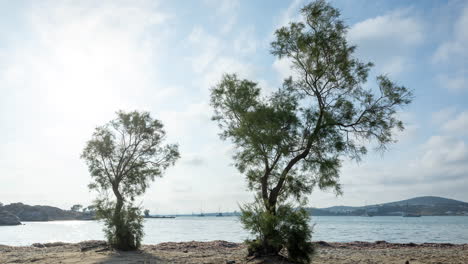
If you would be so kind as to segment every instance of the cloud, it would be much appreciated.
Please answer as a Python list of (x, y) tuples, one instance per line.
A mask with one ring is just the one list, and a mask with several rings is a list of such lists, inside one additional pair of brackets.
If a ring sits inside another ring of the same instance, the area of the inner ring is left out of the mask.
[(468, 59), (468, 52), (466, 48), (468, 45), (468, 35), (467, 31), (468, 25), (468, 5), (462, 8), (461, 14), (455, 22), (453, 26), (452, 38), (442, 42), (435, 52), (432, 57), (432, 63), (441, 68), (440, 73), (436, 77), (436, 79), (442, 87), (455, 92), (459, 92), (468, 90), (468, 81), (467, 77), (468, 71), (468, 65), (466, 62)]
[(443, 42), (437, 49), (432, 59), (434, 63), (446, 63), (451, 61), (452, 59), (463, 60), (468, 56), (468, 52), (466, 48), (468, 44), (468, 34), (467, 30), (468, 26), (468, 5), (463, 8), (461, 15), (456, 22), (453, 29), (453, 39)]
[(457, 72), (445, 73), (444, 73), (437, 75), (437, 79), (439, 83), (440, 86), (446, 88), (451, 91), (458, 92), (466, 90), (468, 90), (468, 78), (466, 77), (468, 74), (468, 70), (463, 71), (463, 70)]
[(439, 125), (445, 122), (450, 119), (450, 118), (456, 114), (457, 110), (456, 108), (452, 106), (453, 107), (448, 107), (441, 110), (433, 113), (432, 116), (432, 121), (437, 125)]
[(418, 19), (409, 16), (411, 10), (398, 10), (376, 17), (367, 19), (352, 26), (349, 31), (349, 40), (354, 43), (359, 43), (365, 41), (391, 42), (394, 45), (415, 45), (420, 43), (424, 40), (423, 27)]
[(236, 53), (244, 55), (254, 54), (256, 50), (258, 45), (255, 36), (255, 30), (252, 26), (248, 26), (240, 32), (234, 41), (233, 45)]
[(278, 73), (278, 77), (281, 81), (292, 76), (296, 76), (295, 72), (294, 71), (291, 67), (293, 66), (292, 60), (286, 57), (285, 57), (281, 59), (275, 59), (275, 61), (273, 63), (273, 69)]
[(449, 120), (444, 124), (443, 124), (442, 128), (444, 131), (453, 135), (464, 135), (468, 136), (468, 111), (464, 111), (460, 113), (453, 119)]
[(348, 32), (347, 38), (350, 43), (357, 46), (357, 54), (361, 59), (375, 62), (378, 71), (391, 77), (409, 72), (413, 67), (414, 62), (411, 59), (411, 51), (422, 43), (425, 38), (423, 22), (415, 15), (412, 9), (400, 9), (378, 16), (366, 19), (351, 26)]
[(281, 27), (286, 26), (290, 23), (293, 22), (301, 21), (302, 17), (298, 11), (300, 9), (304, 2), (304, 0), (293, 0), (286, 10), (281, 14), (278, 20), (278, 22), (275, 26), (275, 30)]
[(202, 158), (197, 156), (194, 156), (184, 160), (183, 162), (191, 166), (200, 166), (204, 164), (205, 164), (205, 162)]
[(238, 18), (238, 11), (240, 4), (240, 0), (220, 0), (216, 1), (212, 0), (205, 0), (205, 3), (210, 6), (215, 8), (216, 19), (222, 19), (223, 23), (220, 23), (221, 27), (221, 34), (225, 34), (229, 33), (237, 22)]
[(386, 74), (394, 76), (399, 74), (405, 71), (409, 71), (412, 67), (412, 66), (409, 61), (405, 57), (401, 56), (396, 56), (394, 57), (389, 59), (387, 63), (384, 64), (381, 68), (383, 74)]
[[(237, 73), (240, 78), (249, 78), (254, 80), (257, 78), (255, 69), (253, 65), (245, 61), (244, 55), (253, 53), (256, 48), (256, 42), (252, 32), (256, 31), (253, 27), (249, 27), (233, 40), (234, 45), (234, 49), (231, 49), (232, 43), (229, 41), (209, 33), (203, 28), (199, 26), (195, 26), (188, 37), (189, 42), (189, 46), (193, 51), (194, 55), (188, 58), (191, 63), (193, 71), (198, 74), (198, 79), (197, 84), (201, 87), (203, 91), (207, 91), (219, 82), (224, 73)], [(251, 44), (241, 44), (247, 42)]]
[[(410, 71), (413, 67), (413, 63), (408, 58), (408, 50), (422, 43), (424, 39), (424, 27), (422, 22), (417, 18), (411, 16), (410, 9), (392, 11), (384, 15), (367, 19), (352, 25), (348, 32), (347, 38), (350, 43), (358, 46), (357, 55), (366, 60), (376, 61), (378, 70), (384, 74), (395, 76), (402, 73)], [(290, 68), (292, 64), (286, 57), (282, 59), (276, 59), (273, 64), (273, 68), (278, 72), (281, 79), (294, 75), (294, 71)], [(296, 10), (300, 1), (294, 1), (288, 10)], [(291, 14), (287, 12), (287, 17), (291, 20)]]
[[(153, 1), (142, 1), (131, 3), (120, 2), (117, 6), (105, 1), (93, 6), (90, 2), (68, 2), (42, 1), (27, 6), (22, 12), (23, 31), (16, 33), (28, 41), (16, 41), (7, 46), (0, 67), (0, 85), (2, 92), (0, 99), (0, 129), (5, 132), (0, 140), (1, 174), (15, 177), (11, 184), (1, 185), (0, 190), (6, 199), (35, 203), (43, 203), (68, 207), (60, 203), (86, 202), (92, 199), (86, 186), (90, 179), (85, 164), (79, 158), (80, 152), (96, 126), (104, 123), (113, 118), (116, 110), (152, 110), (151, 105), (170, 96), (175, 90), (156, 82), (159, 71), (160, 50), (167, 36), (168, 31), (164, 24), (172, 18)], [(57, 201), (55, 197), (68, 197), (68, 201)], [(17, 188), (10, 187), (18, 182), (23, 183)], [(43, 199), (44, 192), (49, 194)], [(51, 188), (58, 185), (62, 188)]]

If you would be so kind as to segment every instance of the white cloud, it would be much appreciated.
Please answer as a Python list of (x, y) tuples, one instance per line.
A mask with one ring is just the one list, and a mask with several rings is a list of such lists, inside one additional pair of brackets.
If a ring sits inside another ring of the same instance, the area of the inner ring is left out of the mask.
[(381, 68), (383, 74), (387, 74), (391, 76), (395, 76), (405, 71), (409, 71), (412, 67), (411, 65), (405, 57), (401, 56), (396, 56), (394, 57), (389, 59), (387, 63), (384, 64)]
[(221, 44), (219, 39), (209, 34), (200, 26), (195, 26), (188, 38), (190, 44), (191, 49), (199, 50), (194, 54), (198, 54), (193, 56), (188, 60), (191, 62), (192, 68), (196, 73), (200, 74), (204, 72), (211, 64), (221, 51)]
[(257, 79), (256, 72), (253, 66), (242, 59), (243, 55), (252, 53), (256, 48), (254, 35), (253, 37), (254, 28), (248, 28), (244, 33), (246, 34), (240, 34), (238, 38), (234, 39), (234, 50), (231, 49), (232, 45), (230, 41), (217, 37), (207, 32), (201, 26), (195, 26), (188, 38), (190, 47), (195, 55), (187, 59), (191, 62), (192, 68), (199, 76), (197, 83), (203, 91), (207, 91), (213, 86), (217, 84), (225, 73), (237, 73), (240, 78), (249, 78), (253, 80)]
[(357, 55), (361, 60), (375, 62), (376, 66), (377, 72), (381, 73), (388, 74), (392, 77), (409, 72), (413, 67), (414, 62), (411, 59), (411, 50), (423, 43), (425, 38), (424, 29), (424, 23), (414, 13), (412, 9), (399, 9), (382, 15), (370, 18), (352, 25), (348, 32), (347, 38), (350, 43), (357, 46)]
[(432, 120), (435, 124), (440, 125), (440, 124), (445, 122), (450, 119), (450, 118), (456, 114), (457, 110), (454, 106), (445, 108), (433, 113), (432, 116)]
[(281, 59), (276, 59), (273, 64), (273, 68), (278, 74), (278, 76), (280, 80), (281, 81), (292, 76), (294, 77), (295, 76), (295, 72), (294, 71), (291, 67), (293, 66), (291, 59), (285, 57)]
[[(452, 137), (448, 136), (432, 136), (424, 145), (425, 151), (421, 159), (422, 166), (426, 168), (433, 169), (437, 170), (446, 169), (446, 167), (458, 162), (467, 161), (468, 159), (468, 150), (464, 141), (462, 140), (458, 140)], [(467, 168), (468, 164), (465, 164), (464, 167)], [(458, 171), (464, 171), (459, 169)]]
[(424, 38), (422, 23), (417, 19), (409, 16), (411, 10), (397, 10), (387, 14), (368, 19), (353, 25), (349, 31), (349, 40), (354, 43), (359, 43), (363, 41), (390, 41), (394, 45), (413, 45), (421, 43)]
[[(151, 110), (154, 104), (177, 91), (154, 81), (158, 75), (159, 50), (164, 42), (168, 32), (164, 25), (170, 17), (152, 1), (143, 1), (116, 5), (103, 2), (96, 6), (83, 2), (51, 2), (32, 3), (23, 13), (27, 31), (21, 33), (29, 40), (8, 46), (0, 66), (6, 70), (0, 73), (0, 85), (2, 93), (0, 100), (1, 131), (7, 131), (0, 141), (1, 174), (15, 177), (11, 184), (22, 184), (16, 188), (12, 188), (8, 185), (0, 185), (0, 191), (6, 200), (67, 206), (61, 203), (86, 202), (94, 198), (89, 194), (86, 186), (90, 179), (84, 162), (78, 159), (84, 143), (90, 137), (94, 127), (110, 120), (116, 110)], [(57, 197), (68, 197), (67, 201), (55, 199)], [(44, 191), (48, 193), (47, 198), (42, 198)]]
[(255, 68), (252, 64), (245, 63), (231, 57), (222, 56), (213, 61), (211, 68), (204, 73), (202, 80), (202, 86), (208, 89), (212, 87), (218, 83), (225, 72), (229, 74), (234, 73), (238, 74), (238, 78), (246, 78), (257, 82), (257, 78)]
[(468, 135), (468, 111), (466, 111), (459, 113), (454, 119), (448, 120), (444, 125), (443, 123), (442, 129), (447, 132), (452, 134), (453, 135)]
[(453, 32), (453, 38), (441, 44), (438, 48), (433, 56), (433, 63), (444, 63), (449, 62), (454, 59), (459, 60), (464, 60), (468, 57), (468, 53), (466, 48), (468, 44), (468, 7), (467, 5), (463, 10), (461, 15), (454, 25)]
[(435, 77), (438, 82), (439, 82), (440, 86), (449, 90), (456, 92), (464, 91), (468, 90), (468, 78), (466, 77), (468, 73), (468, 65), (466, 62), (468, 59), (468, 52), (466, 48), (468, 45), (468, 4), (462, 10), (460, 17), (455, 22), (453, 29), (453, 34), (452, 38), (440, 44), (432, 57), (432, 61), (434, 65), (439, 65), (443, 71)]
[(221, 33), (224, 34), (230, 33), (237, 22), (238, 18), (238, 11), (240, 4), (240, 0), (216, 0), (218, 1), (210, 0), (205, 0), (205, 3), (210, 6), (215, 8), (216, 19), (222, 20), (222, 23), (218, 23), (221, 25)]
[(451, 73), (447, 73), (439, 74), (438, 77), (438, 81), (440, 86), (446, 88), (451, 91), (457, 92), (461, 91), (468, 90), (468, 77), (466, 77), (468, 73), (468, 71), (458, 71), (460, 72)]
[(275, 30), (281, 27), (286, 26), (291, 22), (294, 22), (301, 21), (302, 17), (298, 11), (302, 4), (303, 4), (304, 0), (293, 0), (286, 10), (282, 13), (275, 27)]
[(234, 44), (234, 49), (238, 54), (247, 55), (255, 53), (258, 44), (257, 43), (255, 36), (255, 29), (251, 26), (249, 26), (242, 30), (238, 35), (234, 41), (233, 46)]

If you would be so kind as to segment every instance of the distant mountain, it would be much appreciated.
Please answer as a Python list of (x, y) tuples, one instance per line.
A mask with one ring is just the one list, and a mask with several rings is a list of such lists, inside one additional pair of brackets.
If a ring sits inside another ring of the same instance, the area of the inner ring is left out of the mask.
[(369, 215), (382, 216), (398, 216), (407, 213), (419, 214), (428, 216), (431, 215), (468, 215), (468, 203), (452, 199), (432, 196), (422, 196), (400, 201), (356, 207), (346, 206), (336, 206), (325, 208), (310, 208), (306, 209), (313, 215), (320, 216), (356, 216), (363, 215), (367, 212)]

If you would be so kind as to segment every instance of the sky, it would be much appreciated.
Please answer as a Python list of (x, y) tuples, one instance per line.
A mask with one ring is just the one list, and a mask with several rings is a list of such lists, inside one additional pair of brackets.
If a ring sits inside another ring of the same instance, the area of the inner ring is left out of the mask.
[[(187, 0), (171, 1), (14, 1), (0, 0), (0, 203), (20, 202), (69, 208), (74, 204), (89, 205), (97, 195), (86, 187), (92, 180), (80, 155), (95, 128), (115, 118), (115, 111), (149, 111), (153, 117), (162, 121), (168, 136), (168, 143), (180, 144), (181, 159), (160, 178), (156, 179), (139, 201), (143, 207), (160, 214), (226, 211), (238, 210), (238, 205), (252, 200), (253, 194), (248, 191), (245, 179), (232, 165), (233, 144), (218, 137), (220, 130), (211, 119), (212, 110), (209, 104), (209, 91), (220, 79), (223, 73), (233, 73), (256, 82), (268, 93), (280, 87), (283, 79), (291, 75), (288, 60), (279, 60), (269, 53), (275, 30), (300, 19), (299, 11), (308, 1)], [(394, 81), (413, 90), (415, 95), (414, 103), (397, 114), (406, 123), (406, 130), (397, 134), (398, 143), (394, 144), (384, 153), (370, 151), (360, 163), (345, 160), (340, 179), (344, 194), (338, 197), (331, 191), (314, 190), (309, 200), (309, 207), (375, 204), (426, 195), (440, 196), (468, 202), (468, 48), (468, 1), (400, 1), (362, 0), (352, 1), (336, 0), (329, 3), (340, 9), (342, 18), (349, 27), (348, 41), (357, 47), (356, 57), (376, 63), (366, 85), (374, 87), (376, 74), (385, 74)]]

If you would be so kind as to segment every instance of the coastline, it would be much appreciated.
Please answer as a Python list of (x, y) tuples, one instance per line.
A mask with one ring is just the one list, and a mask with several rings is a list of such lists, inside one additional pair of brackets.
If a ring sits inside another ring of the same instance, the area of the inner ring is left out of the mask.
[[(143, 245), (140, 251), (125, 252), (109, 249), (104, 241), (85, 241), (78, 243), (64, 243), (60, 242), (40, 244), (36, 243), (31, 246), (10, 246), (0, 245), (0, 263), (133, 263), (191, 263), (195, 264), (206, 263), (289, 263), (282, 259), (255, 259), (246, 257), (247, 251), (245, 244), (217, 240), (209, 242), (169, 242), (152, 245)], [(384, 241), (370, 242), (355, 242), (343, 243), (318, 241), (313, 243), (317, 246), (317, 254), (313, 259), (313, 263), (412, 263), (468, 263), (468, 244), (432, 243), (417, 244), (413, 243), (389, 243)]]

